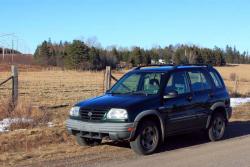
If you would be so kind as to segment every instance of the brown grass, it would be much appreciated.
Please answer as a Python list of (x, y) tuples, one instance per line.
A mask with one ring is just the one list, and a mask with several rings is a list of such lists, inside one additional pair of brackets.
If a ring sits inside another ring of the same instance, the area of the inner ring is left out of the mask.
[(9, 128), (8, 130), (13, 130), (27, 128), (33, 128), (39, 125), (40, 126), (44, 125), (45, 124), (51, 120), (51, 117), (49, 113), (38, 108), (33, 108), (30, 102), (19, 101), (17, 104), (17, 106), (14, 106), (12, 102), (9, 100), (5, 100), (1, 102), (0, 103), (0, 120), (4, 119), (5, 118), (14, 119), (18, 119), (18, 120), (13, 122)]
[(250, 120), (250, 103), (246, 103), (248, 104), (244, 104), (235, 108), (234, 107), (232, 118), (232, 120), (244, 120), (242, 121)]
[(233, 72), (239, 80), (239, 83), (237, 92), (240, 94), (249, 96), (250, 94), (250, 65), (247, 65), (243, 64), (239, 65), (235, 64), (236, 65), (232, 65), (223, 67), (216, 67), (216, 68), (220, 73), (222, 76), (229, 91), (232, 92), (234, 91), (234, 84), (235, 82), (230, 78), (230, 74), (231, 76)]
[[(19, 79), (19, 86), (20, 98), (25, 100), (32, 101), (33, 104), (37, 106), (51, 106), (55, 105), (68, 104), (72, 105), (77, 101), (86, 99), (94, 96), (101, 95), (104, 90), (103, 82), (104, 76), (104, 72), (90, 72), (70, 71), (48, 70), (45, 70), (37, 72), (20, 72)], [(0, 87), (0, 98), (5, 98), (9, 96), (11, 92), (11, 84), (10, 82), (3, 87)], [(8, 77), (11, 74), (8, 72), (0, 73), (0, 81)], [(121, 73), (117, 73), (116, 76), (121, 77), (122, 75)]]

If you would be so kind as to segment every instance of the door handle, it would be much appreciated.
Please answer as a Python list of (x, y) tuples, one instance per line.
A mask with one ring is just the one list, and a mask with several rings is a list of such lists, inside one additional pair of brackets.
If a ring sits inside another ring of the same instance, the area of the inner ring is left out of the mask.
[(210, 98), (214, 97), (214, 93), (209, 93), (209, 97), (212, 97)]
[(192, 96), (190, 94), (188, 97), (187, 95), (187, 100), (190, 101), (192, 101)]

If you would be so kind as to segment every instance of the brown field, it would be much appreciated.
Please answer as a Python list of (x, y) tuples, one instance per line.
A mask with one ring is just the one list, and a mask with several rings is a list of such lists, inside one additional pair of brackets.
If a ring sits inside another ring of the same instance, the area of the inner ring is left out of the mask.
[[(80, 100), (81, 100), (102, 94), (104, 90), (103, 80), (104, 78), (104, 72), (88, 72), (70, 71), (48, 70), (40, 70), (42, 71), (31, 72), (21, 71), (19, 74), (19, 87), (20, 99), (27, 101), (31, 101), (33, 105), (42, 106), (49, 106), (65, 104), (69, 104), (71, 105)], [(11, 82), (1, 87), (0, 88), (0, 99), (9, 96), (11, 92)], [(0, 82), (9, 76), (10, 76), (10, 72), (2, 72), (0, 75)], [(123, 75), (120, 73), (113, 73), (118, 78)]]
[(34, 59), (33, 55), (29, 54), (5, 54), (5, 55), (4, 59), (1, 52), (0, 58), (0, 62), (1, 66), (4, 64), (12, 64), (27, 65), (33, 65), (34, 63)]
[[(115, 159), (121, 160), (124, 158), (131, 158), (135, 157), (131, 150), (126, 147), (117, 147), (113, 144), (108, 143), (95, 147), (81, 147), (77, 146), (74, 139), (68, 135), (65, 129), (65, 122), (68, 111), (72, 105), (78, 101), (103, 94), (104, 88), (103, 82), (104, 76), (104, 71), (95, 72), (91, 72), (52, 70), (46, 70), (33, 66), (29, 69), (27, 66), (20, 71), (19, 80), (19, 88), (20, 95), (18, 100), (22, 103), (29, 103), (32, 107), (40, 109), (40, 112), (45, 112), (50, 117), (47, 121), (53, 122), (54, 127), (48, 127), (46, 123), (28, 127), (24, 129), (20, 129), (5, 133), (0, 134), (0, 165), (7, 166), (21, 165), (34, 166), (44, 166), (41, 164), (56, 161), (62, 163), (57, 166), (64, 166), (64, 158), (74, 158), (81, 163), (88, 164)], [(234, 82), (230, 80), (231, 73), (235, 73), (239, 78), (238, 92), (245, 95), (249, 94), (250, 90), (250, 65), (234, 65), (230, 66), (217, 68), (222, 75), (229, 90), (233, 90)], [(242, 120), (240, 121), (250, 120), (250, 103), (240, 107), (234, 110), (233, 120)], [(0, 87), (0, 103), (7, 99), (11, 94), (11, 83), (5, 85)], [(4, 67), (5, 71), (1, 71), (2, 64), (0, 65), (0, 82), (9, 76), (10, 72), (6, 71), (7, 67)], [(125, 72), (112, 72), (116, 78), (120, 78)], [(69, 105), (61, 108), (51, 108), (49, 107), (64, 105)], [(0, 112), (1, 115), (1, 107)]]
[(224, 67), (218, 67), (216, 68), (220, 73), (222, 76), (224, 80), (226, 85), (230, 91), (233, 91), (235, 82), (230, 79), (230, 75), (234, 73), (235, 73), (238, 78), (239, 81), (238, 86), (238, 90), (237, 88), (238, 93), (245, 95), (249, 95), (250, 93), (250, 85), (249, 87), (250, 81), (250, 65), (246, 65), (240, 64), (242, 65), (232, 65)]

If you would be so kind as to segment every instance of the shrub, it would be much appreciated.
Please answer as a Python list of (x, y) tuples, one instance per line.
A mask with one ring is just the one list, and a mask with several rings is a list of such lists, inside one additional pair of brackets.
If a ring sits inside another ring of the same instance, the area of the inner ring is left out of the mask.
[(10, 127), (7, 129), (11, 130), (27, 128), (31, 128), (36, 127), (36, 126), (46, 124), (49, 120), (50, 122), (50, 117), (48, 113), (44, 110), (40, 110), (42, 109), (32, 107), (31, 103), (26, 101), (19, 101), (17, 105), (15, 106), (13, 106), (10, 100), (5, 100), (7, 101), (2, 101), (0, 105), (0, 120), (7, 118), (11, 123)]
[(230, 73), (229, 79), (232, 81), (235, 81), (237, 76), (236, 77), (236, 73)]

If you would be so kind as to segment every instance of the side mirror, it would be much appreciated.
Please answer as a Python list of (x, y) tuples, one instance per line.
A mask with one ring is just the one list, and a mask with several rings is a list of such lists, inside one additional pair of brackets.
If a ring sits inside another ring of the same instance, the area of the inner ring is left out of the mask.
[(178, 92), (174, 90), (171, 91), (167, 93), (167, 94), (163, 96), (163, 99), (169, 99), (174, 98), (178, 96)]

